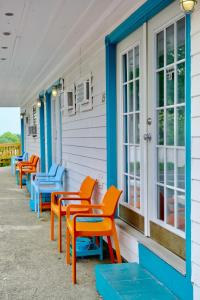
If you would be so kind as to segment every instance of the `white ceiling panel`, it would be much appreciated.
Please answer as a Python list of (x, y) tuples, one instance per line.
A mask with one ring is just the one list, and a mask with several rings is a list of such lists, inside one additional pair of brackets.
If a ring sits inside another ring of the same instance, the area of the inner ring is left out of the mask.
[[(70, 59), (72, 53), (77, 53), (81, 47), (86, 47), (92, 40), (96, 39), (111, 26), (115, 16), (119, 18), (119, 12), (124, 13), (128, 10), (135, 8), (142, 0), (41, 0), (0, 0), (0, 106), (18, 106), (28, 100), (33, 91), (38, 92), (39, 87), (46, 82), (52, 77), (59, 64)], [(9, 32), (12, 34), (6, 37), (2, 32)], [(6, 16), (7, 11), (13, 13), (13, 16)], [(3, 50), (2, 47), (9, 47)], [(109, 17), (112, 14), (113, 19)]]

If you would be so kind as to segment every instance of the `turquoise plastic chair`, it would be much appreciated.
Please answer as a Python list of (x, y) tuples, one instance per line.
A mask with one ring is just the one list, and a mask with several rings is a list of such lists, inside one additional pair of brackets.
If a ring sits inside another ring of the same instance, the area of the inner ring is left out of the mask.
[(53, 182), (56, 180), (56, 176), (59, 165), (58, 163), (53, 162), (51, 167), (48, 173), (41, 173), (31, 174), (31, 191), (30, 206), (31, 210), (35, 210), (34, 197), (36, 184), (40, 182), (41, 181), (48, 181), (46, 182), (53, 181)]
[(24, 152), (23, 155), (19, 156), (13, 156), (11, 159), (11, 175), (13, 176), (15, 175), (15, 171), (16, 163), (20, 161), (27, 161), (28, 159), (28, 153), (26, 152)]
[(50, 194), (53, 192), (64, 190), (64, 177), (65, 169), (63, 166), (59, 166), (57, 170), (56, 175), (52, 181), (52, 179), (44, 181), (43, 180), (37, 181), (35, 183), (35, 191), (34, 200), (35, 208), (35, 212), (37, 212), (37, 216), (40, 217), (40, 197), (41, 193), (43, 195)]

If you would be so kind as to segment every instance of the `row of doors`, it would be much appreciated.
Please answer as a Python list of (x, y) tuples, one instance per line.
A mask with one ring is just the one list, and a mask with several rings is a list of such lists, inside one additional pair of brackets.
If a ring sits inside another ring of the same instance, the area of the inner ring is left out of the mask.
[[(180, 256), (185, 257), (185, 146), (185, 17), (181, 15), (177, 3), (173, 3), (120, 43), (117, 49), (117, 82), (118, 118), (118, 181), (124, 192), (123, 200), (120, 205), (119, 213), (120, 217)], [(177, 246), (173, 247), (176, 240)]]

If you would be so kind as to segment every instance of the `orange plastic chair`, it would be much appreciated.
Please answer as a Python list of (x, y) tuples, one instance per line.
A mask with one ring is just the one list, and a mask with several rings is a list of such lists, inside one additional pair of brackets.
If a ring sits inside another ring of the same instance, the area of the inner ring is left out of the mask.
[[(70, 238), (71, 236), (72, 248), (72, 281), (74, 285), (76, 282), (76, 239), (79, 237), (94, 237), (107, 236), (108, 242), (109, 251), (111, 256), (112, 262), (114, 262), (114, 257), (110, 237), (112, 236), (114, 241), (117, 259), (117, 263), (122, 263), (119, 244), (115, 225), (114, 218), (116, 209), (120, 196), (122, 192), (112, 185), (105, 194), (101, 204), (97, 205), (79, 205), (71, 204), (67, 206), (66, 213), (66, 263), (70, 265)], [(76, 213), (71, 219), (71, 212), (75, 209), (79, 209), (84, 208), (92, 209), (101, 210), (103, 213)], [(103, 221), (99, 222), (83, 222), (77, 221), (77, 217), (87, 217), (94, 218), (101, 217)]]
[[(62, 217), (66, 215), (66, 205), (62, 205), (62, 200), (69, 201), (80, 201), (82, 205), (85, 204), (90, 204), (94, 188), (97, 181), (89, 176), (87, 176), (83, 181), (78, 192), (68, 192), (64, 191), (58, 192), (53, 192), (51, 195), (51, 240), (54, 240), (54, 216), (55, 214), (58, 218), (58, 246), (59, 252), (62, 252)], [(87, 212), (90, 210), (82, 208), (78, 208), (80, 209), (75, 209), (70, 213), (73, 214), (79, 212)], [(61, 195), (63, 197), (57, 198)]]
[(16, 165), (16, 169), (19, 169), (20, 166), (24, 166), (27, 165), (27, 166), (32, 164), (34, 160), (35, 156), (36, 155), (31, 155), (30, 159), (27, 161), (22, 161), (17, 163)]
[(35, 173), (37, 169), (37, 165), (39, 161), (39, 157), (38, 156), (34, 156), (33, 161), (32, 163), (26, 164), (21, 164), (17, 167), (19, 167), (19, 174), (20, 184), (20, 188), (22, 188), (22, 179), (23, 175), (28, 174)]

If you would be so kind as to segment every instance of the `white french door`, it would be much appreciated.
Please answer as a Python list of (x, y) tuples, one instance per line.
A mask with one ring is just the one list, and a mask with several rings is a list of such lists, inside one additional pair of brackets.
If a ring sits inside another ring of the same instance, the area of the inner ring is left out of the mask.
[[(175, 238), (169, 234), (174, 234), (181, 238), (178, 240), (182, 245), (185, 234), (185, 17), (180, 14), (178, 3), (173, 3), (119, 44), (117, 50), (117, 73), (118, 121), (118, 181), (124, 192), (123, 200), (120, 204), (119, 214), (126, 221), (153, 238), (159, 235), (167, 235), (166, 240)], [(174, 250), (180, 257), (185, 255), (181, 252)], [(165, 245), (171, 249), (171, 245)]]

